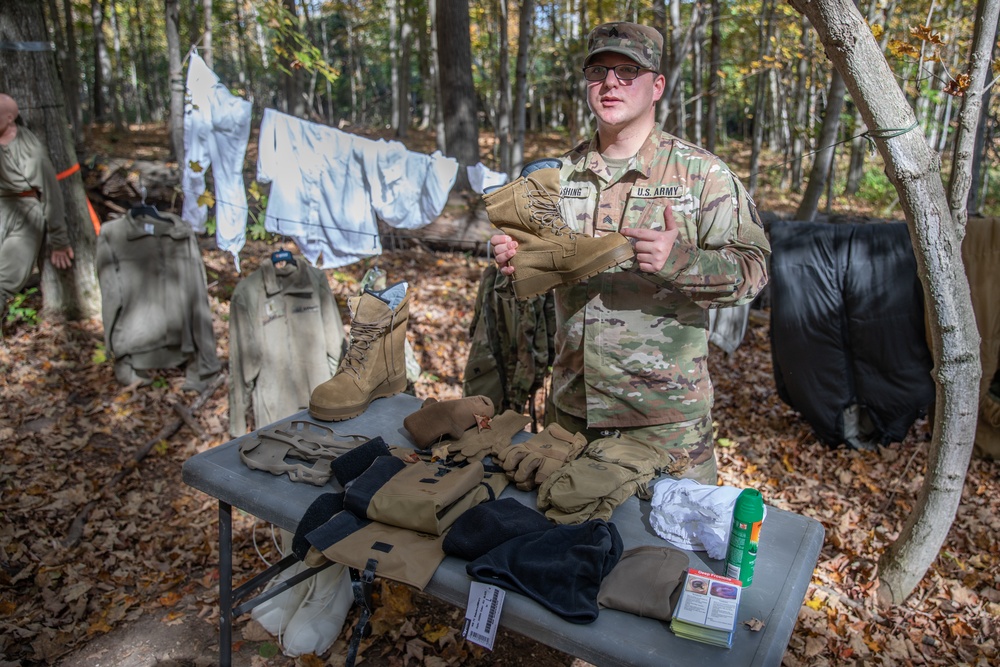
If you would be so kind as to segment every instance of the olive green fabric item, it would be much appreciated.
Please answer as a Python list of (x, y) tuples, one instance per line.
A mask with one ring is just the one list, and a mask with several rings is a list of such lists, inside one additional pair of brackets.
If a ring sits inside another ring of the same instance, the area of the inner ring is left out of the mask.
[[(336, 515), (327, 524), (309, 533), (308, 538), (325, 557), (335, 562), (361, 570), (365, 569), (369, 559), (377, 560), (376, 575), (413, 586), (419, 590), (424, 589), (445, 557), (443, 549), (444, 536), (421, 533), (359, 518), (345, 510)], [(321, 536), (334, 541), (325, 543), (319, 540)]]
[(537, 500), (539, 510), (545, 511), (546, 517), (560, 524), (577, 524), (592, 519), (609, 520), (614, 509), (633, 495), (648, 497), (648, 484), (670, 460), (666, 452), (643, 442), (624, 436), (617, 438), (603, 438), (590, 443), (581, 456), (558, 469), (539, 486)]
[(542, 431), (522, 443), (505, 448), (494, 455), (500, 460), (509, 479), (514, 482), (517, 488), (526, 491), (534, 489), (565, 464), (577, 458), (588, 444), (585, 438), (581, 433), (571, 433), (557, 424), (551, 424)]
[(523, 300), (517, 300), (507, 287), (507, 279), (500, 273), (495, 263), (491, 263), (484, 269), (480, 282), (472, 323), (469, 330), (470, 342), (469, 354), (463, 375), (463, 396), (483, 395), (491, 398), (498, 413), (511, 408), (523, 413), (536, 393), (542, 386), (554, 356), (553, 336), (556, 328), (553, 292)]
[(668, 621), (672, 618), (672, 612), (678, 600), (689, 564), (689, 556), (682, 551), (670, 547), (640, 546), (624, 552), (617, 565), (602, 581), (598, 597), (599, 607), (616, 609), (640, 616)]
[(401, 393), (406, 387), (405, 340), (409, 309), (410, 291), (406, 282), (399, 282), (377, 293), (367, 290), (359, 296), (348, 299), (352, 317), (349, 349), (345, 354), (334, 377), (312, 389), (308, 411), (316, 419), (324, 421), (339, 421), (354, 417), (365, 411), (372, 400)]
[[(672, 423), (615, 429), (623, 436), (644, 442), (665, 451), (670, 459), (663, 470), (674, 477), (691, 479), (703, 484), (717, 485), (719, 479), (714, 448), (714, 436), (711, 417), (707, 416), (690, 422)], [(587, 428), (585, 419), (576, 417), (558, 409), (550, 401), (546, 403), (545, 420), (551, 423), (558, 423), (570, 431), (579, 431), (590, 441), (605, 437), (609, 430), (597, 428)]]
[(531, 173), (483, 196), (490, 223), (519, 243), (511, 262), (514, 269), (512, 284), (516, 299), (526, 299), (544, 293), (558, 286), (575, 283), (633, 259), (634, 251), (628, 239), (616, 232), (596, 238), (571, 230), (559, 213), (560, 187), (560, 169), (552, 167), (530, 171), (530, 164), (524, 168)]
[(468, 430), (457, 440), (446, 443), (449, 458), (457, 462), (468, 461), (481, 461), (487, 455), (510, 447), (514, 436), (524, 428), (530, 422), (530, 418), (513, 410), (508, 410), (500, 415), (489, 420), (488, 424), (482, 429), (475, 427)]
[(485, 396), (470, 396), (465, 398), (439, 401), (433, 398), (426, 399), (420, 408), (403, 419), (404, 428), (408, 431), (419, 449), (426, 449), (443, 438), (447, 437), (456, 441), (469, 429), (477, 427), (481, 419), (494, 417), (494, 405), (492, 400)]
[(367, 518), (383, 523), (420, 532), (438, 535), (444, 533), (464, 511), (489, 499), (492, 491), (483, 485), (484, 469), (482, 463), (474, 462), (462, 467), (450, 467), (419, 461), (408, 465), (394, 475), (374, 493), (369, 502), (366, 512)]
[(291, 481), (308, 483), (318, 486), (324, 486), (332, 477), (331, 462), (337, 457), (355, 448), (368, 440), (364, 435), (339, 436), (333, 429), (307, 421), (296, 420), (280, 426), (266, 428), (255, 432), (240, 442), (239, 451), (242, 462), (252, 469), (265, 471), (277, 475), (287, 474)]
[(589, 64), (592, 57), (600, 53), (611, 52), (624, 55), (645, 68), (658, 71), (663, 50), (663, 36), (654, 28), (630, 22), (613, 22), (599, 25), (590, 32), (588, 39), (588, 55), (585, 63)]

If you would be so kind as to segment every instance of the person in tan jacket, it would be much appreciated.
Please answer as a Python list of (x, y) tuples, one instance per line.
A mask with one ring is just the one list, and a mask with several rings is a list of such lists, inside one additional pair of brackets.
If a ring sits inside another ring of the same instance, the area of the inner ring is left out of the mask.
[(74, 256), (67, 233), (62, 195), (56, 177), (56, 173), (45, 147), (31, 131), (15, 122), (19, 114), (18, 106), (15, 100), (7, 94), (0, 93), (0, 297), (4, 310), (9, 299), (21, 291), (27, 282), (44, 241), (48, 241), (51, 262), (57, 269), (64, 270), (70, 268)]

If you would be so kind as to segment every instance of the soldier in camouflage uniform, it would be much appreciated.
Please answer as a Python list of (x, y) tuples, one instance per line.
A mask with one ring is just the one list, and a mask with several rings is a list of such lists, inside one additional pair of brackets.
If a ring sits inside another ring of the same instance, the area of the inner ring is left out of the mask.
[(5, 312), (7, 301), (23, 289), (28, 280), (42, 244), (47, 234), (52, 264), (59, 269), (66, 269), (71, 266), (73, 255), (66, 229), (62, 195), (53, 166), (43, 145), (27, 128), (18, 126), (15, 122), (19, 114), (15, 100), (8, 95), (0, 93), (0, 317)]
[[(767, 283), (766, 258), (771, 251), (752, 200), (726, 165), (716, 156), (656, 128), (655, 105), (663, 93), (665, 78), (658, 73), (663, 37), (651, 27), (619, 22), (600, 25), (589, 34), (589, 53), (583, 71), (587, 81), (588, 103), (597, 120), (597, 134), (562, 157), (560, 213), (574, 230), (597, 236), (617, 231), (631, 239), (637, 256), (631, 266), (615, 267), (582, 282), (555, 289), (557, 326), (551, 394), (545, 417), (592, 440), (616, 431), (668, 451), (670, 473), (708, 484), (717, 484), (712, 421), (713, 388), (708, 371), (708, 307), (742, 304), (752, 300)], [(490, 239), (502, 274), (511, 275), (514, 267), (508, 265), (518, 245), (510, 236), (497, 235)]]

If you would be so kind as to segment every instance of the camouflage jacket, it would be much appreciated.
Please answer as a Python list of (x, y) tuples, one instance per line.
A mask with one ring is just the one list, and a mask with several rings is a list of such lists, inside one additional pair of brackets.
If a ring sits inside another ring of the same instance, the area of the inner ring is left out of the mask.
[(634, 267), (617, 267), (580, 283), (556, 289), (556, 328), (552, 397), (559, 409), (587, 420), (589, 427), (622, 427), (685, 423), (709, 415), (714, 397), (707, 366), (709, 307), (750, 302), (767, 283), (766, 257), (771, 252), (754, 204), (737, 179), (717, 156), (655, 129), (630, 163), (613, 174), (597, 150), (596, 138), (579, 146), (563, 157), (561, 214), (572, 228), (598, 236), (627, 227), (664, 228), (664, 208), (671, 207), (680, 234), (664, 267), (657, 274), (641, 273)]
[(483, 395), (489, 397), (497, 408), (497, 414), (510, 409), (520, 412), (531, 411), (529, 401), (543, 384), (551, 363), (553, 354), (552, 346), (555, 324), (552, 293), (537, 296), (518, 302), (504, 286), (510, 284), (499, 273), (495, 265), (489, 265), (484, 271), (477, 296), (474, 315), (470, 328), (470, 351), (463, 379), (463, 396)]

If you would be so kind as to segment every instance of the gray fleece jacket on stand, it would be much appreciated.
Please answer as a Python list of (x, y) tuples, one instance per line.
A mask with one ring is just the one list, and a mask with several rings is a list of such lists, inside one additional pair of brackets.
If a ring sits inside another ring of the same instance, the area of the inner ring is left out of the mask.
[(102, 294), (102, 313), (107, 351), (114, 356), (118, 381), (126, 384), (136, 377), (135, 370), (174, 368), (187, 363), (187, 389), (200, 390), (220, 369), (208, 298), (205, 268), (195, 234), (189, 224), (169, 213), (159, 213), (160, 218), (147, 215), (133, 217), (131, 213), (103, 224), (97, 243), (96, 259), (98, 276)]

